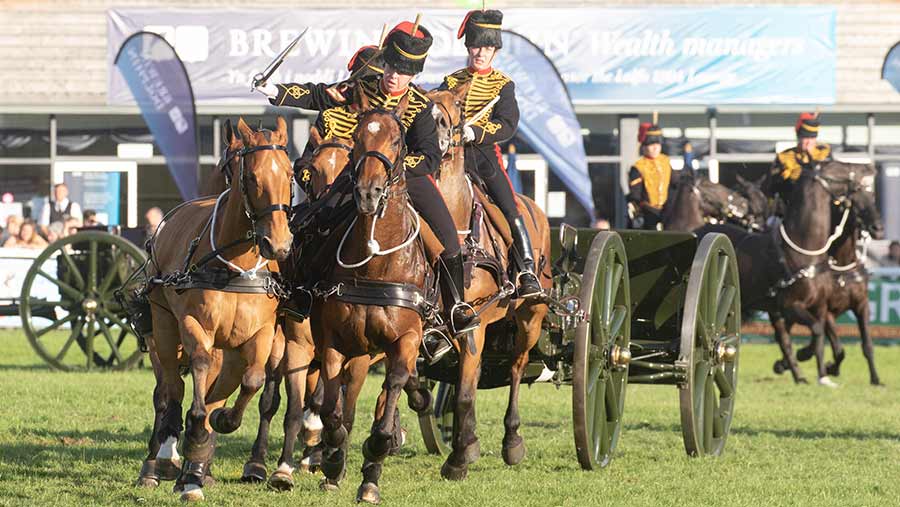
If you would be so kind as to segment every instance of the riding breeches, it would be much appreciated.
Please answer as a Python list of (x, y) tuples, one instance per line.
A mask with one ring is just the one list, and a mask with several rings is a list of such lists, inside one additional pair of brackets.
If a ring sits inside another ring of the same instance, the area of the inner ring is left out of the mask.
[(407, 171), (406, 180), (409, 195), (413, 206), (431, 228), (445, 249), (441, 256), (445, 258), (455, 257), (460, 251), (460, 244), (455, 224), (452, 217), (440, 192), (431, 176), (416, 176)]
[(520, 215), (517, 208), (512, 185), (502, 164), (501, 150), (497, 144), (487, 146), (483, 145), (478, 146), (470, 145), (466, 147), (466, 164), (475, 171), (485, 184), (488, 193), (501, 210), (510, 225)]

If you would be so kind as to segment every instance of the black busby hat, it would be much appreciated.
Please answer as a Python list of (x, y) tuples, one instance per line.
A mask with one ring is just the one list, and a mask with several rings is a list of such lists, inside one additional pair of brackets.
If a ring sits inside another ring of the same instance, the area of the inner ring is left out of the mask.
[(457, 35), (459, 39), (466, 35), (465, 42), (466, 47), (483, 47), (490, 46), (498, 49), (502, 47), (501, 27), (503, 15), (501, 11), (497, 10), (473, 10), (467, 14), (460, 27)]
[(639, 125), (638, 141), (641, 143), (641, 146), (658, 143), (661, 143), (663, 139), (661, 126), (655, 124), (646, 122)]
[(389, 32), (385, 40), (383, 54), (385, 63), (390, 65), (400, 73), (410, 75), (418, 74), (423, 70), (428, 51), (432, 43), (433, 39), (429, 31), (420, 25), (413, 35), (414, 23), (406, 21), (399, 24)]
[(817, 138), (820, 125), (818, 118), (818, 114), (814, 113), (801, 113), (795, 126), (795, 130), (798, 138)]
[(355, 73), (364, 65), (376, 73), (383, 73), (383, 64), (381, 55), (375, 56), (378, 52), (378, 47), (373, 45), (361, 47), (350, 59), (347, 67), (351, 74)]

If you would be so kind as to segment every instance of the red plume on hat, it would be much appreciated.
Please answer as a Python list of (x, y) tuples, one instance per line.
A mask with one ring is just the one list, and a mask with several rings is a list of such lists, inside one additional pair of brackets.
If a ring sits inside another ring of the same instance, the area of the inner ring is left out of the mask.
[[(396, 32), (402, 32), (408, 35), (412, 35), (412, 30), (415, 24), (409, 21), (404, 21), (396, 25), (388, 34), (388, 38), (392, 34)], [(417, 29), (415, 37), (424, 39), (425, 35), (421, 29)]]
[(807, 137), (813, 138), (817, 137), (820, 124), (818, 118), (818, 113), (805, 113), (800, 114), (795, 126), (795, 131), (798, 137), (804, 138)]
[(639, 125), (638, 138), (639, 143), (643, 143), (646, 138), (647, 132), (653, 127), (652, 123), (648, 122), (644, 122)]

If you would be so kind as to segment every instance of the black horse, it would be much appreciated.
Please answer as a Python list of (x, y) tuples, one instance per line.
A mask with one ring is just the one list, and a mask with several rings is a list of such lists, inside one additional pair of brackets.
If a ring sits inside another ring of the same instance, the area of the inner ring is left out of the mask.
[(750, 207), (748, 199), (725, 186), (696, 175), (693, 169), (685, 169), (681, 171), (670, 197), (663, 208), (662, 219), (664, 230), (692, 231), (709, 223), (730, 223), (743, 227), (747, 227), (746, 221), (750, 215)]
[[(701, 236), (710, 232), (722, 232), (729, 236), (736, 249), (741, 280), (742, 306), (746, 312), (765, 311), (769, 313), (783, 357), (796, 383), (806, 383), (794, 359), (785, 317), (787, 316), (809, 327), (812, 331), (820, 379), (827, 377), (824, 361), (823, 335), (829, 295), (833, 284), (827, 262), (829, 250), (844, 227), (851, 207), (859, 209), (861, 214), (878, 214), (870, 195), (861, 184), (875, 173), (870, 166), (836, 163), (828, 163), (816, 171), (805, 171), (794, 185), (783, 222), (765, 234), (748, 233), (736, 227), (709, 224), (696, 232)], [(837, 224), (833, 218), (832, 209), (836, 205), (841, 211)]]
[[(826, 372), (832, 376), (840, 376), (840, 366), (845, 356), (844, 350), (836, 331), (835, 319), (847, 311), (852, 311), (858, 325), (863, 353), (867, 361), (872, 385), (882, 385), (876, 370), (874, 359), (874, 349), (869, 330), (869, 317), (868, 274), (862, 261), (857, 254), (857, 242), (865, 233), (879, 240), (884, 234), (883, 223), (874, 204), (874, 193), (869, 185), (864, 185), (859, 200), (864, 202), (862, 206), (852, 206), (843, 233), (834, 243), (829, 251), (829, 274), (832, 282), (827, 301), (828, 310), (825, 323), (825, 332), (830, 341), (835, 361), (826, 365)], [(814, 356), (814, 344), (812, 340), (809, 345), (797, 351), (798, 361), (805, 361)], [(782, 373), (787, 366), (783, 359), (776, 362), (774, 368), (776, 373)], [(793, 323), (789, 320), (786, 324), (789, 332)]]

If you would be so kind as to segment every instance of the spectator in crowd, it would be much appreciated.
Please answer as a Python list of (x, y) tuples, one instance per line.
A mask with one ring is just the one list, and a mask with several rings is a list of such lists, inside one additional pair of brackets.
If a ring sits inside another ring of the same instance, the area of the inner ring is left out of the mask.
[(4, 245), (9, 238), (18, 236), (23, 219), (17, 215), (8, 215), (6, 222), (6, 226), (2, 234), (0, 234), (0, 246)]
[(97, 220), (97, 214), (95, 210), (91, 209), (86, 209), (83, 213), (83, 227), (90, 227), (103, 226), (103, 224)]
[(69, 192), (67, 187), (63, 182), (54, 186), (53, 193), (53, 199), (46, 205), (43, 208), (39, 224), (45, 227), (54, 222), (64, 222), (67, 217), (77, 218), (80, 222), (83, 216), (80, 205), (69, 199)]
[(599, 218), (593, 223), (593, 228), (600, 230), (610, 230), (611, 228), (610, 222), (604, 218)]
[(77, 233), (79, 228), (82, 226), (81, 221), (75, 218), (71, 217), (63, 221), (63, 237), (65, 237)]
[(41, 236), (37, 234), (35, 224), (30, 219), (23, 222), (20, 228), (19, 235), (11, 237), (2, 245), (5, 247), (26, 248), (37, 249), (42, 249), (46, 247), (48, 243)]
[(63, 222), (53, 222), (48, 226), (47, 231), (47, 241), (51, 243), (65, 237), (65, 228)]
[(157, 230), (157, 228), (161, 228), (160, 225), (164, 218), (164, 214), (160, 207), (153, 207), (148, 209), (145, 215), (145, 219), (147, 220), (147, 237), (152, 236)]
[(888, 265), (900, 265), (900, 241), (895, 241), (891, 242), (888, 249), (888, 253), (885, 264)]

